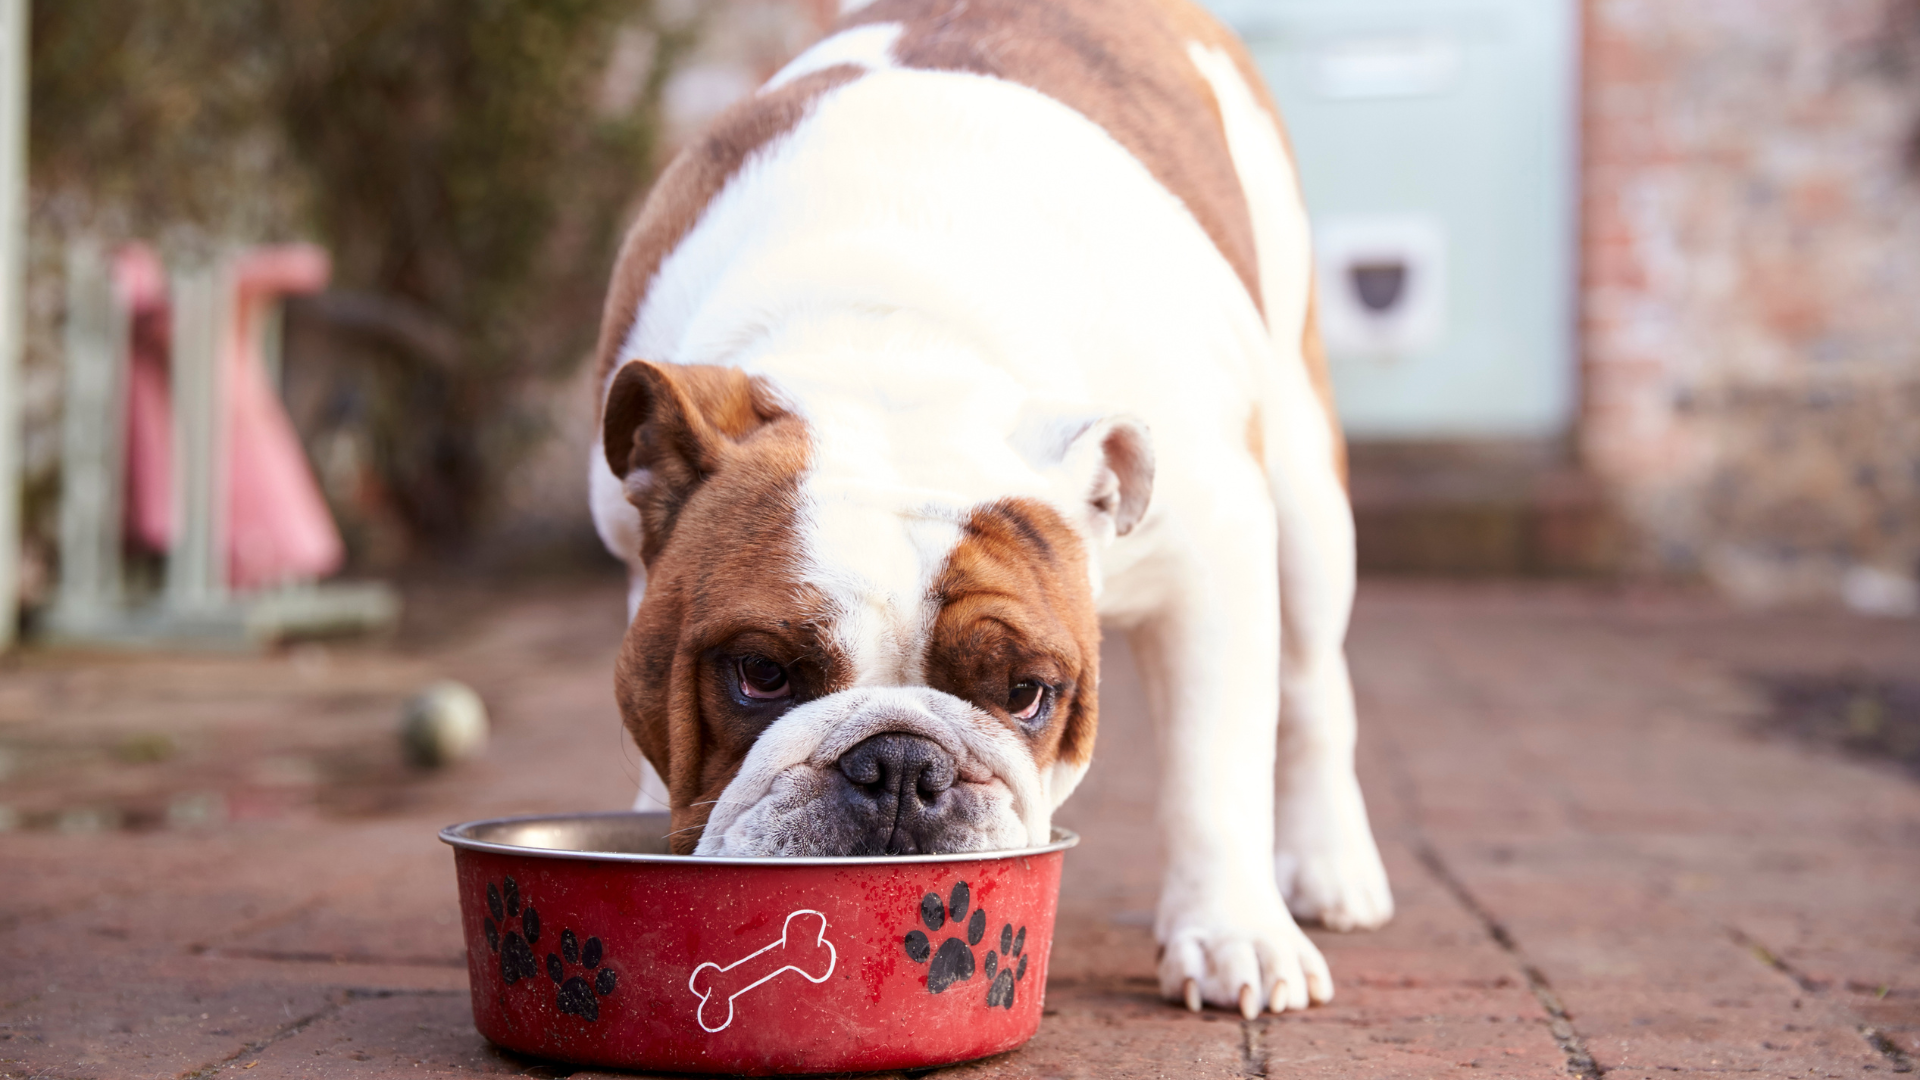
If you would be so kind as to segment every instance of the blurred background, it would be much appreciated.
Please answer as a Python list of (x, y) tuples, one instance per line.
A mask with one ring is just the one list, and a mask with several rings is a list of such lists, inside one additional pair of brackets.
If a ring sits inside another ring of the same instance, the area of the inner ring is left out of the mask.
[[(1323, 319), (1353, 456), (1363, 569), (1382, 573), (1630, 576), (1701, 582), (1746, 605), (1840, 604), (1896, 616), (1915, 612), (1920, 543), (1920, 4), (1912, 0), (1770, 0), (1742, 5), (1604, 0), (1214, 0), (1215, 9), (1247, 39), (1292, 127), (1319, 245)], [(326, 288), (288, 297), (275, 321), (275, 385), (340, 532), (349, 577), (457, 567), (508, 572), (596, 560), (579, 465), (592, 417), (584, 370), (614, 244), (674, 147), (817, 36), (832, 16), (829, 0), (570, 0), (537, 6), (445, 0), (221, 4), (187, 0), (33, 3), (28, 44), (25, 293), (17, 392), (22, 500), (19, 604), (30, 629), (57, 596), (76, 244), (112, 254), (137, 241), (173, 268), (260, 245), (310, 240), (332, 258)]]

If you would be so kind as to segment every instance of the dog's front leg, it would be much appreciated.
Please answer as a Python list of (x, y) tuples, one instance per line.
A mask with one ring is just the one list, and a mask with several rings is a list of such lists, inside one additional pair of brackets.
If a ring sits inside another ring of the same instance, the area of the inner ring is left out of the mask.
[(1155, 930), (1162, 947), (1158, 974), (1163, 994), (1197, 1009), (1202, 1001), (1255, 1016), (1263, 1009), (1298, 1009), (1330, 999), (1333, 987), (1324, 959), (1288, 913), (1273, 873), (1274, 769), (1280, 690), (1280, 622), (1272, 503), (1257, 489), (1241, 498), (1224, 499), (1188, 524), (1160, 611), (1134, 631), (1132, 642), (1155, 722), (1161, 771), (1159, 816), (1168, 857)]

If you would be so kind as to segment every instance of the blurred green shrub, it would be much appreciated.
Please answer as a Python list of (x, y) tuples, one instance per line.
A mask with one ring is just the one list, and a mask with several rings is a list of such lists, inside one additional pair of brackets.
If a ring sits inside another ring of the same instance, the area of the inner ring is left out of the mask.
[(652, 175), (661, 88), (694, 33), (689, 25), (669, 25), (646, 0), (140, 0), (42, 0), (33, 8), (32, 169), (36, 189), (83, 191), (94, 205), (112, 205), (127, 235), (163, 236), (183, 222), (214, 239), (268, 241), (290, 221), (334, 251), (336, 292), (305, 312), (335, 326), (350, 345), (363, 403), (356, 411), (381, 488), (416, 540), (433, 550), (458, 545), (483, 519), (491, 484), (535, 437), (538, 383), (565, 375), (590, 347), (619, 226)]

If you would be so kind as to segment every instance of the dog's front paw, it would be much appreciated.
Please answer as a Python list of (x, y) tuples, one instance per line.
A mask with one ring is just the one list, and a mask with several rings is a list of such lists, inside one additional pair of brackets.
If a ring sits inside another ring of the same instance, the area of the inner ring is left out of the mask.
[(1212, 910), (1166, 919), (1158, 976), (1163, 995), (1198, 1012), (1203, 1003), (1236, 1010), (1250, 1020), (1267, 1008), (1277, 1012), (1302, 1009), (1331, 1000), (1333, 985), (1327, 964), (1315, 945), (1303, 934), (1277, 901), (1270, 911), (1243, 913)]
[(1342, 932), (1378, 928), (1390, 920), (1395, 909), (1385, 870), (1356, 783), (1336, 785), (1332, 795), (1283, 801), (1275, 861), (1276, 881), (1293, 916)]

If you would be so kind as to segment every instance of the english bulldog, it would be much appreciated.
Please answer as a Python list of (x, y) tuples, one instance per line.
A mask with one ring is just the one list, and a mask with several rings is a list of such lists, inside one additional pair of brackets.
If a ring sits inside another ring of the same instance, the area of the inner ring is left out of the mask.
[(1166, 863), (1156, 922), (1161, 990), (1186, 1006), (1286, 1011), (1331, 998), (1330, 972), (1294, 916), (1341, 930), (1380, 926), (1393, 906), (1354, 770), (1355, 710), (1343, 651), (1356, 570), (1342, 446), (1314, 322), (1307, 218), (1282, 125), (1245, 51), (1230, 33), (1186, 0), (876, 0), (848, 6), (836, 27), (678, 155), (655, 185), (619, 254), (598, 345), (603, 443), (592, 456), (591, 500), (600, 536), (631, 568), (630, 621), (615, 675), (620, 711), (672, 813), (674, 850), (705, 855), (851, 855), (1003, 849), (1042, 844), (1094, 753), (1102, 624), (1128, 634), (1154, 718)]

